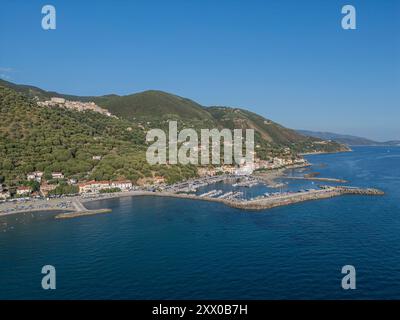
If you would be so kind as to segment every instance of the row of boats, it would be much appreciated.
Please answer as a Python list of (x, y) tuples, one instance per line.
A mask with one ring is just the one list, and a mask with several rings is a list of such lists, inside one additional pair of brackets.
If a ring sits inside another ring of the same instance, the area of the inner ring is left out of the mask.
[(240, 199), (243, 195), (243, 192), (238, 191), (236, 192), (232, 191), (225, 193), (224, 194), (222, 190), (218, 190), (214, 189), (214, 190), (209, 191), (200, 195), (199, 196), (199, 197), (203, 197), (214, 198), (232, 200), (236, 200)]

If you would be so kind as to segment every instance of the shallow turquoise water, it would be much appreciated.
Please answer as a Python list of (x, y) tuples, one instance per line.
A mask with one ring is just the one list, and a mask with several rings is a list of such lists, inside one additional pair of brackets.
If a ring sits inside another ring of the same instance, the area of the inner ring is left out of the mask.
[[(0, 298), (93, 299), (97, 298), (162, 299), (347, 299), (400, 298), (400, 148), (362, 147), (351, 153), (308, 156), (315, 169), (323, 176), (347, 179), (352, 185), (378, 187), (388, 193), (383, 197), (348, 196), (310, 202), (259, 212), (243, 212), (220, 204), (189, 200), (148, 197), (105, 200), (89, 204), (91, 208), (112, 208), (114, 213), (67, 220), (54, 220), (50, 213), (12, 216), (0, 219)], [(41, 267), (46, 264), (55, 265), (57, 272), (57, 289), (53, 291), (41, 290)], [(357, 290), (344, 291), (341, 287), (341, 267), (348, 264), (354, 265), (357, 271)], [(303, 187), (301, 181), (294, 187)]]

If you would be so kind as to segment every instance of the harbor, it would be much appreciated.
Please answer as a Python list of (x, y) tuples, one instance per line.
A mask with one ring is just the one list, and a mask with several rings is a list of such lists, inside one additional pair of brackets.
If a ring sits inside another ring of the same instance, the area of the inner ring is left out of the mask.
[[(85, 203), (101, 200), (124, 197), (150, 196), (178, 198), (221, 203), (227, 206), (243, 210), (263, 210), (275, 207), (284, 206), (306, 201), (330, 198), (346, 195), (380, 196), (385, 194), (381, 190), (370, 188), (361, 188), (350, 186), (343, 186), (321, 185), (307, 189), (291, 190), (287, 189), (287, 184), (275, 181), (276, 178), (299, 180), (314, 180), (330, 182), (339, 182), (344, 180), (329, 178), (301, 177), (288, 177), (281, 172), (281, 176), (274, 173), (273, 178), (267, 177), (269, 184), (265, 180), (265, 176), (253, 175), (246, 176), (224, 175), (194, 179), (176, 184), (138, 190), (101, 194), (89, 194), (53, 199), (25, 199), (21, 202), (0, 203), (0, 216), (25, 212), (50, 211), (61, 210), (65, 212), (56, 215), (55, 219), (65, 219), (111, 212), (111, 209), (104, 208), (93, 210), (86, 208)], [(250, 192), (254, 189), (265, 190), (259, 194)], [(280, 191), (270, 191), (270, 189), (280, 187)]]
[[(164, 192), (134, 191), (107, 197), (107, 199), (118, 197), (129, 197), (146, 196), (165, 197), (185, 199), (205, 201), (221, 203), (230, 207), (245, 210), (258, 211), (307, 201), (324, 199), (347, 195), (381, 196), (385, 194), (381, 190), (370, 188), (361, 188), (346, 186), (322, 186), (321, 189), (317, 189), (300, 192), (292, 192), (271, 194), (267, 194), (256, 199), (247, 200), (240, 198), (240, 192), (235, 193), (229, 192), (224, 194), (219, 190), (214, 190), (208, 194), (197, 196), (199, 195), (176, 193)], [(108, 209), (88, 210), (87, 209), (73, 212), (60, 214), (56, 216), (57, 219), (64, 218), (71, 218), (102, 213), (107, 213), (112, 211)], [(100, 199), (86, 199), (83, 203), (93, 201)]]

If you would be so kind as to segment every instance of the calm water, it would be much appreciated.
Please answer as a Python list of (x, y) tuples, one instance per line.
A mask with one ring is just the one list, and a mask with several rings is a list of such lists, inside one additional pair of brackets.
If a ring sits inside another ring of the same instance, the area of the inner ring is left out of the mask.
[[(91, 299), (95, 298), (164, 299), (323, 299), (400, 298), (400, 148), (357, 148), (351, 153), (311, 156), (307, 158), (314, 164), (313, 169), (325, 176), (347, 179), (352, 185), (377, 187), (387, 192), (385, 197), (348, 196), (299, 204), (256, 213), (236, 210), (220, 204), (197, 201), (148, 197), (106, 200), (90, 204), (91, 208), (112, 208), (114, 213), (68, 220), (53, 220), (53, 214), (20, 215), (0, 219), (0, 298), (41, 298)], [(55, 265), (57, 272), (57, 288), (54, 292), (41, 290), (41, 267), (47, 264)], [(357, 289), (352, 291), (341, 290), (341, 267), (347, 264), (355, 265), (357, 272)], [(295, 187), (303, 187), (299, 181)]]

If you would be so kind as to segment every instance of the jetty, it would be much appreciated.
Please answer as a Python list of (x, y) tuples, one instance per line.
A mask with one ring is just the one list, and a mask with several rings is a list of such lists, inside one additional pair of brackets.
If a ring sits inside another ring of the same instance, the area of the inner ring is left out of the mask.
[(287, 205), (293, 204), (306, 201), (330, 198), (345, 195), (359, 195), (380, 196), (385, 195), (383, 191), (377, 189), (369, 188), (363, 189), (363, 188), (343, 186), (322, 186), (321, 189), (315, 190), (316, 189), (294, 193), (277, 194), (272, 196), (268, 196), (254, 200), (237, 202), (227, 203), (229, 206), (246, 210), (262, 210)]
[(72, 201), (72, 206), (74, 207), (75, 211), (71, 212), (62, 213), (55, 216), (55, 219), (65, 219), (91, 215), (102, 213), (108, 213), (112, 211), (111, 209), (102, 209), (90, 210), (85, 207), (82, 202), (81, 203), (78, 199), (74, 199), (74, 201)]
[(311, 189), (298, 192), (275, 193), (271, 194), (267, 193), (251, 200), (241, 199), (236, 198), (242, 193), (232, 193), (228, 192), (225, 197), (222, 195), (218, 197), (212, 197), (205, 195), (202, 196), (190, 194), (182, 194), (166, 192), (138, 192), (134, 194), (126, 194), (126, 196), (148, 196), (165, 197), (187, 199), (221, 203), (230, 207), (245, 210), (255, 211), (268, 209), (276, 207), (289, 205), (306, 201), (330, 198), (347, 195), (383, 196), (384, 192), (380, 190), (371, 188), (362, 188), (347, 186), (321, 186), (321, 189)]
[(306, 176), (300, 177), (292, 176), (288, 177), (287, 175), (287, 177), (283, 177), (283, 179), (300, 180), (320, 181), (328, 182), (341, 183), (346, 183), (349, 181), (342, 179), (332, 178), (314, 177), (311, 176), (307, 177)]
[(243, 192), (236, 191), (231, 191), (224, 194), (222, 190), (212, 190), (201, 195), (161, 191), (134, 191), (97, 195), (85, 198), (79, 196), (72, 198), (68, 202), (63, 199), (55, 199), (47, 201), (33, 201), (23, 207), (18, 207), (18, 204), (6, 203), (6, 209), (14, 209), (7, 212), (0, 212), (0, 216), (16, 213), (49, 210), (58, 210), (62, 209), (64, 212), (55, 216), (56, 219), (65, 219), (111, 212), (113, 210), (107, 209), (101, 209), (91, 210), (86, 208), (84, 204), (88, 202), (116, 198), (145, 196), (160, 197), (177, 198), (201, 201), (215, 202), (223, 204), (233, 208), (244, 210), (263, 210), (281, 206), (289, 205), (306, 201), (330, 198), (347, 195), (381, 196), (385, 193), (380, 190), (372, 188), (361, 188), (349, 186), (319, 186), (319, 189), (315, 189), (301, 190), (297, 192), (284, 192), (266, 193), (251, 199), (246, 199), (242, 198)]

